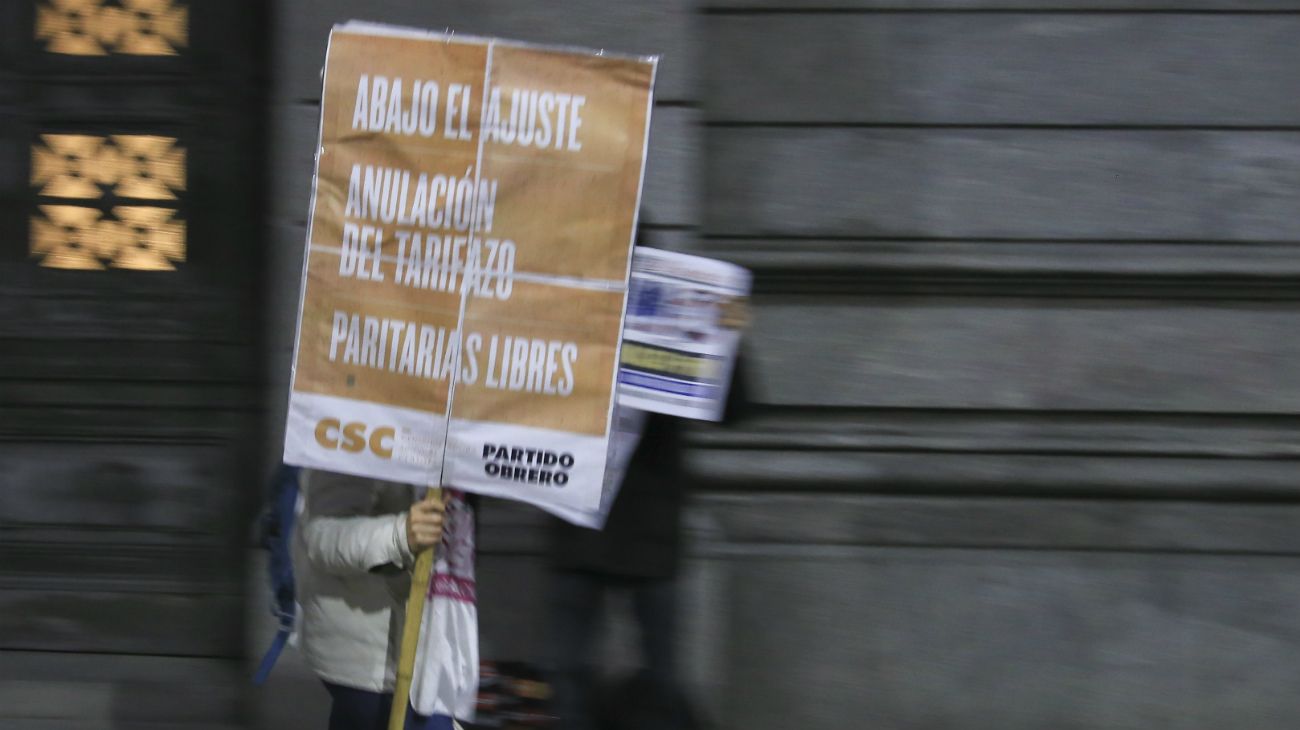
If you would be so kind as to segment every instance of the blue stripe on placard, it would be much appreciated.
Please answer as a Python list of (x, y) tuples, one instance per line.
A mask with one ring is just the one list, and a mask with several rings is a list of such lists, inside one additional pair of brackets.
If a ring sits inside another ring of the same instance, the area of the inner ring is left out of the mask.
[(670, 378), (625, 370), (620, 370), (619, 383), (641, 388), (679, 395), (700, 398), (710, 398), (718, 388), (717, 384), (699, 383), (693, 383)]

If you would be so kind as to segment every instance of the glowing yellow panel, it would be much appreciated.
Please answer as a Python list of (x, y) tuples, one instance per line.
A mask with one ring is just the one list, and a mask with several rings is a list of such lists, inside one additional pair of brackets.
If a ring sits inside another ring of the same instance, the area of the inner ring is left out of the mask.
[(113, 256), (111, 265), (117, 268), (144, 270), (174, 270), (176, 263), (184, 261), (186, 256), (185, 227), (184, 222), (175, 219), (173, 211), (164, 208), (144, 207), (116, 207), (114, 213), (120, 222), (119, 245)]
[(104, 194), (109, 189), (117, 199), (174, 200), (186, 186), (186, 154), (175, 138), (153, 135), (110, 135), (44, 134), (32, 148), (31, 185), (42, 199), (58, 199), (39, 206), (39, 213), (31, 218), (30, 254), (45, 267), (92, 270), (115, 268), (158, 271), (171, 270), (186, 259), (186, 225), (174, 209), (147, 204), (114, 206), (109, 212)]
[(100, 56), (110, 54), (156, 56), (175, 55), (188, 44), (188, 7), (175, 0), (121, 0), (120, 5), (107, 5), (105, 0), (42, 0), (37, 9), (35, 37), (45, 43), (45, 49), (52, 53), (69, 55)]
[(100, 56), (108, 52), (96, 37), (101, 11), (99, 0), (47, 0), (37, 7), (35, 35), (38, 40), (44, 41), (46, 50), (57, 54)]
[(97, 199), (102, 197), (101, 186), (111, 188), (117, 197), (159, 200), (175, 200), (177, 192), (186, 189), (186, 154), (175, 138), (151, 135), (114, 135), (110, 137), (64, 134), (44, 134), (32, 148), (31, 183), (40, 195), (61, 198)]
[(102, 259), (118, 245), (112, 230), (101, 230), (101, 213), (93, 208), (72, 206), (40, 206), (41, 216), (34, 216), (31, 221), (30, 253), (41, 258), (41, 265), (56, 268), (79, 269), (105, 269)]
[(115, 219), (105, 218), (99, 210), (89, 207), (62, 205), (44, 205), (39, 207), (40, 214), (31, 218), (30, 253), (42, 266), (69, 269), (102, 270), (108, 267), (139, 270), (172, 270), (186, 258), (186, 227), (173, 210), (142, 206), (118, 206), (111, 211)]
[(66, 198), (101, 198), (101, 191), (96, 183), (101, 182), (111, 184), (115, 180), (103, 178), (108, 171), (96, 163), (100, 156), (104, 138), (90, 135), (48, 134), (41, 136), (41, 143), (32, 146), (31, 183), (41, 195)]
[(112, 161), (105, 159), (105, 164), (114, 166), (116, 171), (116, 194), (121, 197), (155, 199), (175, 199), (174, 191), (184, 191), (186, 174), (184, 150), (176, 145), (176, 140), (170, 137), (139, 135), (116, 135), (111, 138), (117, 155)]

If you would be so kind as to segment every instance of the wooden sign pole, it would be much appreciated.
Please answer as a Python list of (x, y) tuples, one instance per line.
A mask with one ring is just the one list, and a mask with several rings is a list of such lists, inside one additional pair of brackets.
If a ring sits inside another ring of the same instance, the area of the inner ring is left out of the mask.
[[(398, 665), (396, 671), (394, 693), (388, 726), (388, 730), (404, 730), (422, 619), (435, 559), (436, 547), (430, 547), (418, 553), (412, 575), (410, 591), (407, 598)], [(429, 494), (437, 499), (442, 500), (442, 488), (435, 487), (430, 489)], [(446, 525), (444, 516), (444, 530)]]

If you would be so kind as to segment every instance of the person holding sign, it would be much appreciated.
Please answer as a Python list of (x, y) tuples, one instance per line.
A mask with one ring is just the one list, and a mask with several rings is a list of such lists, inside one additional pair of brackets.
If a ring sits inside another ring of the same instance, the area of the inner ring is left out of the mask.
[[(619, 727), (695, 728), (677, 677), (675, 652), (677, 591), (675, 585), (682, 554), (681, 521), (687, 495), (680, 418), (658, 413), (645, 413), (641, 437), (631, 457), (622, 484), (602, 531), (555, 520), (551, 533), (551, 659), (555, 685), (555, 706), (563, 730), (590, 730), (599, 726), (595, 691), (594, 642), (599, 633), (601, 609), (608, 594), (619, 592), (629, 595), (639, 634), (642, 671), (611, 704)], [(721, 420), (728, 424), (742, 417), (748, 405), (744, 361), (738, 359)]]
[[(324, 683), (332, 699), (329, 730), (383, 730), (388, 724), (406, 599), (417, 552), (443, 544), (444, 532), (472, 529), (472, 515), (462, 509), (463, 498), (448, 492), (448, 504), (434, 496), (412, 503), (412, 486), (315, 470), (304, 470), (305, 503), (293, 540), (302, 613), (300, 647), (306, 662)], [(421, 717), (408, 708), (407, 729), (450, 730), (453, 726), (450, 716)]]
[[(581, 522), (602, 509), (632, 245), (642, 188), (658, 58), (354, 22), (332, 28), (322, 78), (321, 118), (285, 433), (284, 463), (319, 470), (309, 491), (304, 546), (318, 583), (314, 625), (303, 630), (309, 660), (330, 686), (341, 714), (356, 689), (376, 703), (390, 687), (405, 575), (400, 572), (432, 528), (429, 507), (412, 507), (400, 483), (419, 483), (525, 502)], [(477, 646), (457, 639), (475, 631), (472, 529), (459, 526), (462, 501), (447, 504), (440, 550), (423, 617), (408, 616), (407, 647), (416, 645), (410, 702), (423, 713), (472, 714), (465, 676), (477, 676)], [(395, 687), (404, 693), (409, 664), (403, 658)], [(418, 607), (422, 570), (409, 606)], [(360, 478), (324, 476), (327, 471), (365, 476)]]

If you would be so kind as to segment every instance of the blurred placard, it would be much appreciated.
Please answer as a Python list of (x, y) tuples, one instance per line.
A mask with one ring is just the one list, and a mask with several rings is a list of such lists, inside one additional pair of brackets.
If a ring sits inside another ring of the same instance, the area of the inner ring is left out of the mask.
[(633, 236), (641, 189), (656, 59), (351, 23), (333, 28), (327, 53), (319, 145), (285, 445), (287, 463), (378, 478), (456, 488), (530, 502), (547, 509), (591, 512), (600, 506)]
[(619, 405), (688, 418), (717, 421), (721, 419), (747, 310), (752, 278), (748, 270), (725, 262), (638, 246), (635, 253), (619, 375)]
[(635, 453), (644, 432), (647, 416), (645, 411), (617, 403), (615, 407), (608, 444), (605, 472), (601, 499), (596, 509), (575, 509), (559, 506), (549, 509), (552, 513), (574, 524), (593, 529), (603, 529), (625, 478), (632, 458)]

